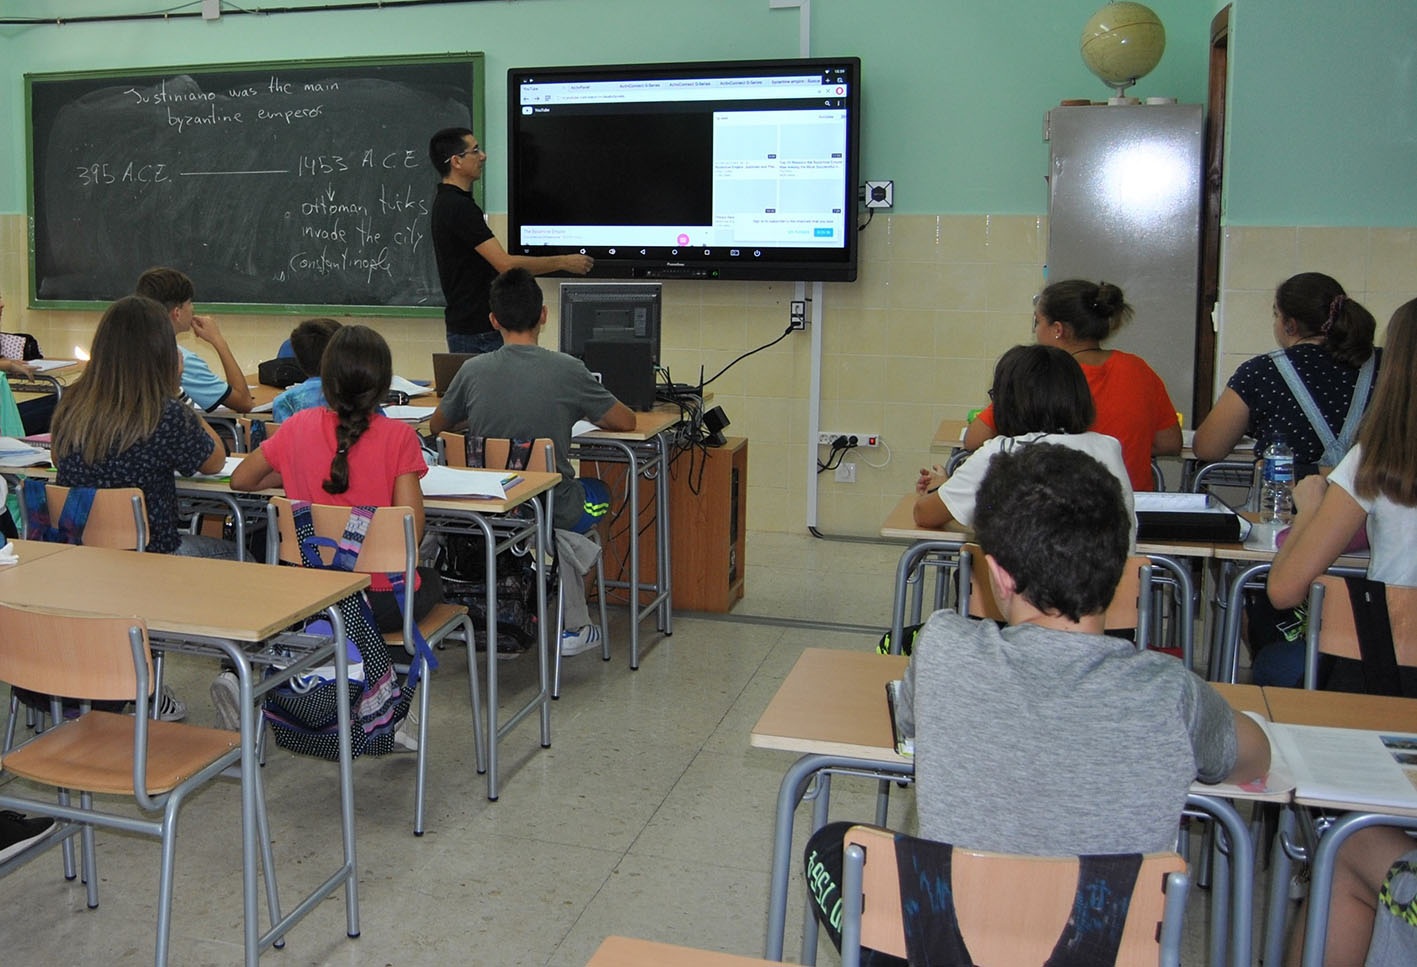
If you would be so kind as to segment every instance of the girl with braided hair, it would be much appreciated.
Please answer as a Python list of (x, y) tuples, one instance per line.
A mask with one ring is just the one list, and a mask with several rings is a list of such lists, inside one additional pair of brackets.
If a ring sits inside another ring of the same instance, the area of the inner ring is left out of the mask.
[[(327, 406), (298, 411), (236, 468), (231, 480), (233, 490), (246, 491), (283, 487), (289, 499), (344, 506), (405, 506), (413, 509), (415, 538), (421, 539), (425, 520), (419, 480), (428, 470), (414, 429), (383, 415), (378, 409), (389, 392), (392, 376), (391, 352), (379, 333), (362, 325), (343, 326), (329, 341), (321, 361), (320, 374)], [(373, 574), (368, 598), (381, 631), (395, 631), (402, 627), (402, 617), (387, 579)], [(442, 597), (441, 581), (434, 569), (419, 568), (412, 603), (415, 621), (425, 615)]]

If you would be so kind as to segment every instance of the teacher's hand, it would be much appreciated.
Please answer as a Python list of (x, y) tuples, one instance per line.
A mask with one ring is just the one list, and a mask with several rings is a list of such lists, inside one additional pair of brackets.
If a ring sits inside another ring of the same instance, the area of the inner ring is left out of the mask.
[(590, 256), (578, 254), (562, 256), (562, 270), (581, 275), (585, 275), (593, 268), (594, 260)]

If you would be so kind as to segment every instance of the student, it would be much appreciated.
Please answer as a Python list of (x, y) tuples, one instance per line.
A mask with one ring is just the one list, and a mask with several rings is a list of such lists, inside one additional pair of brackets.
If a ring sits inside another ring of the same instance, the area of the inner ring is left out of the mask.
[(191, 556), (236, 559), (236, 547), (228, 541), (202, 535), (178, 534), (175, 474), (212, 473), (222, 468), (227, 454), (210, 425), (178, 398), (181, 363), (165, 309), (153, 300), (134, 295), (114, 302), (102, 316), (91, 345), (91, 358), (82, 375), (63, 393), (54, 415), (51, 453), (60, 486), (107, 488), (137, 487), (143, 491), (148, 519), (147, 551)]
[[(930, 617), (916, 641), (897, 710), (897, 724), (914, 739), (919, 836), (972, 849), (1042, 855), (1173, 851), (1180, 817), (1191, 782), (1248, 781), (1267, 773), (1270, 752), (1263, 732), (1175, 659), (1103, 635), (1103, 615), (1121, 576), (1127, 552), (1128, 519), (1117, 477), (1091, 457), (1073, 448), (1042, 442), (995, 455), (980, 487), (974, 527), (1007, 628), (940, 610)], [(804, 850), (813, 908), (839, 946), (841, 842), (847, 823), (835, 823), (815, 832)]]
[(593, 258), (580, 254), (535, 257), (508, 254), (493, 234), (482, 211), (470, 193), (472, 184), (481, 177), (487, 156), (470, 128), (444, 128), (433, 135), (429, 144), (429, 159), (441, 179), (431, 208), (430, 229), (439, 278), (446, 302), (445, 321), (449, 352), (493, 352), (501, 346), (500, 339), (489, 323), (489, 288), (495, 276), (512, 268), (521, 268), (535, 275), (563, 271), (585, 276), (593, 266)]
[(976, 493), (994, 454), (1038, 441), (1060, 444), (1086, 453), (1101, 462), (1120, 482), (1128, 517), (1132, 520), (1130, 546), (1134, 546), (1135, 525), (1133, 492), (1117, 439), (1087, 430), (1096, 421), (1094, 404), (1082, 369), (1071, 355), (1052, 346), (1034, 345), (1012, 347), (996, 363), (991, 397), (998, 436), (991, 437), (947, 478), (942, 468), (921, 469), (916, 488), (919, 495), (914, 510), (914, 522), (923, 527), (943, 527), (955, 520), (967, 527), (973, 524)]
[[(578, 480), (569, 457), (571, 430), (577, 420), (586, 419), (604, 429), (624, 431), (635, 429), (635, 414), (592, 377), (582, 362), (571, 356), (540, 347), (537, 339), (548, 318), (540, 287), (527, 269), (514, 268), (497, 277), (491, 288), (491, 323), (505, 343), (498, 351), (478, 356), (463, 363), (429, 422), (432, 434), (459, 427), (484, 437), (519, 439), (550, 438), (555, 448), (556, 470), (563, 475), (554, 497), (555, 528), (587, 533), (608, 510), (610, 493), (601, 480)], [(599, 646), (599, 630), (590, 624), (577, 581), (566, 581), (568, 627), (561, 642), (562, 655), (574, 655)], [(584, 616), (586, 620), (575, 627), (571, 622)]]
[[(1278, 349), (1242, 363), (1195, 434), (1193, 449), (1198, 460), (1223, 460), (1245, 434), (1255, 437), (1258, 456), (1280, 435), (1291, 446), (1297, 464), (1334, 466), (1353, 442), (1340, 437), (1360, 382), (1365, 389), (1353, 414), (1361, 414), (1369, 402), (1382, 351), (1374, 348), (1375, 320), (1369, 311), (1347, 295), (1339, 282), (1324, 274), (1311, 272), (1292, 276), (1276, 288), (1273, 307), (1273, 330)], [(1339, 439), (1338, 453), (1324, 460), (1325, 442), (1287, 380), (1282, 365), (1316, 409), (1328, 434)], [(1365, 365), (1371, 359), (1366, 378), (1359, 380)]]
[(326, 405), (320, 376), (321, 358), (328, 343), (341, 324), (327, 317), (302, 321), (292, 332), (289, 342), (295, 359), (307, 378), (303, 381), (290, 387), (275, 397), (272, 412), (274, 422), (281, 423), (300, 410)]
[[(1082, 366), (1098, 413), (1092, 429), (1119, 440), (1134, 492), (1154, 490), (1151, 456), (1179, 454), (1182, 438), (1176, 411), (1161, 380), (1140, 357), (1117, 350), (1106, 350), (1100, 345), (1134, 314), (1118, 286), (1075, 279), (1049, 284), (1035, 300), (1034, 331), (1036, 342), (1068, 351)], [(969, 425), (963, 444), (968, 449), (976, 449), (997, 432), (991, 404)]]
[[(1292, 527), (1271, 568), (1266, 591), (1276, 607), (1293, 607), (1305, 598), (1313, 580), (1336, 559), (1361, 527), (1366, 528), (1371, 550), (1368, 578), (1391, 586), (1417, 588), (1417, 557), (1411, 550), (1417, 539), (1417, 352), (1417, 299), (1398, 307), (1387, 327), (1387, 359), (1358, 435), (1358, 441), (1327, 478), (1309, 475), (1295, 490), (1296, 515)], [(1374, 913), (1383, 881), (1404, 872), (1396, 863), (1417, 864), (1417, 851), (1408, 837), (1390, 826), (1361, 829), (1346, 841), (1339, 853), (1331, 902), (1325, 963), (1363, 963), (1382, 967), (1417, 963), (1417, 928), (1391, 920), (1374, 936)], [(1295, 930), (1287, 962), (1297, 964), (1302, 951), (1302, 929)]]
[[(289, 499), (344, 506), (407, 506), (413, 509), (415, 539), (421, 539), (424, 526), (423, 501), (419, 480), (428, 471), (417, 435), (411, 426), (382, 416), (378, 407), (387, 395), (392, 377), (391, 351), (384, 339), (374, 330), (361, 325), (341, 326), (331, 337), (323, 355), (320, 371), (327, 406), (297, 411), (234, 470), (231, 489), (243, 492), (282, 487)], [(381, 632), (400, 631), (403, 619), (388, 577), (373, 574), (368, 598)], [(419, 567), (412, 602), (416, 621), (442, 599), (441, 580), (435, 570)]]
[(214, 319), (193, 314), (194, 287), (188, 277), (177, 269), (154, 267), (141, 274), (136, 287), (136, 294), (156, 300), (165, 307), (175, 336), (190, 331), (213, 347), (219, 356), (224, 372), (224, 378), (216, 376), (200, 355), (182, 346), (178, 347), (182, 360), (181, 390), (203, 410), (209, 413), (222, 405), (239, 412), (249, 412), (254, 404), (249, 392), (244, 374)]

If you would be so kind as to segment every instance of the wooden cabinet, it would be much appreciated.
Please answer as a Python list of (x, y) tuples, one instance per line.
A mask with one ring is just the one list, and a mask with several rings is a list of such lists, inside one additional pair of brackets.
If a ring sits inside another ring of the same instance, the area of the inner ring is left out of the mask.
[[(673, 604), (676, 610), (728, 612), (744, 591), (748, 439), (729, 437), (723, 447), (680, 453), (672, 463), (670, 474), (670, 522)], [(652, 575), (656, 566), (656, 543), (653, 525), (654, 487), (641, 480), (640, 539), (641, 575)], [(628, 514), (622, 514), (612, 530), (606, 551), (606, 577), (623, 577), (628, 571)], [(581, 472), (594, 475), (598, 472), (611, 487), (612, 494), (623, 493), (623, 466), (607, 463), (586, 466)], [(613, 599), (624, 601), (624, 592), (612, 592)]]

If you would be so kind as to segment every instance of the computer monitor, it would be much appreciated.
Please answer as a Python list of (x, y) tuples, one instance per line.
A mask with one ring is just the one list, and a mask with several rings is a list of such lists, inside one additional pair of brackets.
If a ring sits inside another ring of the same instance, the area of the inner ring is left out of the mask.
[(662, 300), (662, 284), (657, 282), (563, 282), (560, 286), (560, 350), (584, 360), (586, 343), (590, 341), (627, 341), (648, 343), (655, 363), (660, 362), (660, 339)]

